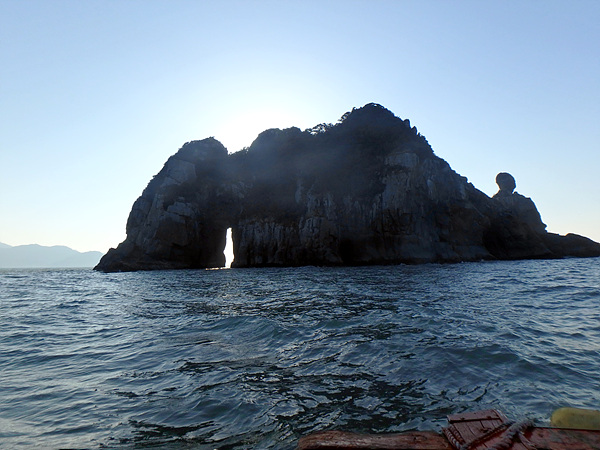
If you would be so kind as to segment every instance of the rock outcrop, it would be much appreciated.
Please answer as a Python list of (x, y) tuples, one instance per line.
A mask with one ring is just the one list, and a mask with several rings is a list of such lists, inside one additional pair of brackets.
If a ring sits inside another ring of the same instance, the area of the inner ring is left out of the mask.
[(169, 159), (134, 204), (128, 220), (126, 240), (103, 257), (96, 270), (109, 271), (223, 267), (226, 230), (232, 227), (235, 267), (315, 265), (350, 265), (469, 261), (487, 259), (551, 258), (567, 256), (600, 256), (600, 244), (576, 235), (560, 236), (548, 233), (533, 202), (514, 191), (516, 183), (510, 174), (498, 174), (499, 192), (491, 199), (452, 170), (446, 162), (435, 155), (425, 138), (406, 120), (401, 120), (380, 105), (370, 104), (345, 114), (336, 125), (322, 124), (304, 131), (297, 128), (267, 130), (259, 135), (248, 149), (231, 154), (214, 138), (187, 143)]

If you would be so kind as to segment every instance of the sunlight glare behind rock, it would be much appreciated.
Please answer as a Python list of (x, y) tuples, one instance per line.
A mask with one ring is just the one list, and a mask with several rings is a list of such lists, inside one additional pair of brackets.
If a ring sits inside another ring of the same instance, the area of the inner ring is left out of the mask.
[(228, 227), (227, 232), (226, 241), (226, 245), (224, 251), (225, 256), (226, 260), (225, 264), (225, 268), (230, 268), (234, 257), (233, 250), (232, 229)]

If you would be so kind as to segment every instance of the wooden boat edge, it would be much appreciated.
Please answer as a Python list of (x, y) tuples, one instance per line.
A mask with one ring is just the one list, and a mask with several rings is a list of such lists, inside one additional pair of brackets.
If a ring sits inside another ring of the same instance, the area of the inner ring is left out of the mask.
[(432, 431), (413, 431), (391, 434), (364, 434), (345, 431), (323, 431), (310, 434), (301, 438), (298, 443), (297, 450), (450, 450), (464, 448), (472, 450), (482, 450), (502, 442), (505, 450), (521, 450), (529, 448), (542, 448), (550, 450), (596, 450), (600, 449), (600, 429), (582, 429), (551, 427), (539, 427), (528, 421), (514, 423), (508, 421), (504, 415), (496, 410), (485, 410), (448, 416), (448, 426), (443, 429), (443, 433)]

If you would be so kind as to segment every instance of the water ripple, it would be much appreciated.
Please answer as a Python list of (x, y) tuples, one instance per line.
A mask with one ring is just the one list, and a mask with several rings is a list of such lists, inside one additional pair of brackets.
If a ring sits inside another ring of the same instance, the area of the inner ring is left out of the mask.
[(12, 448), (141, 448), (294, 448), (300, 434), (332, 428), (366, 432), (395, 432), (413, 429), (440, 429), (447, 414), (476, 409), (498, 408), (514, 418), (533, 417), (544, 424), (554, 408), (566, 405), (596, 408), (600, 401), (600, 387), (596, 376), (600, 369), (600, 259), (583, 259), (354, 268), (304, 268), (102, 274), (78, 270), (0, 270), (0, 359), (3, 369), (0, 375), (0, 440)]

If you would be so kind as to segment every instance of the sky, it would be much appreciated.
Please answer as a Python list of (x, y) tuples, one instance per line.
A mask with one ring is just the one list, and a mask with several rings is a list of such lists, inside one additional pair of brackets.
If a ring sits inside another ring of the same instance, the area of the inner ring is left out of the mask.
[(582, 234), (600, 242), (600, 3), (596, 0), (494, 0), (478, 1), (414, 0), (273, 1), (117, 0), (0, 0), (0, 242), (7, 244), (65, 245), (80, 251), (105, 251), (125, 240), (125, 226), (131, 206), (153, 176), (185, 142), (215, 136), (233, 153), (249, 145), (264, 129), (296, 126), (303, 129), (322, 123), (335, 123), (345, 112), (372, 102), (381, 104), (419, 129), (440, 158), (489, 196), (496, 193), (495, 175), (503, 170), (515, 176), (518, 192), (533, 199), (550, 232)]

